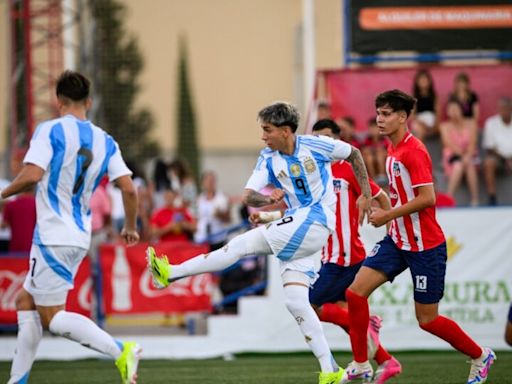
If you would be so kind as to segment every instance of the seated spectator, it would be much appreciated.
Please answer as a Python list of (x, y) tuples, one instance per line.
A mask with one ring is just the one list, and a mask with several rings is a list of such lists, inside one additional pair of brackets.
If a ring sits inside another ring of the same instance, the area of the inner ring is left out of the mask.
[(478, 177), (476, 165), (478, 164), (477, 140), (478, 136), (478, 130), (475, 121), (471, 119), (464, 118), (460, 105), (454, 101), (449, 101), (447, 105), (447, 120), (442, 122), (440, 126), (441, 137), (443, 146), (443, 164), (445, 172), (448, 178), (448, 184), (447, 193), (453, 197), (461, 182), (464, 175), (466, 180), (470, 194), (470, 203), (473, 207), (478, 205)]
[(489, 197), (489, 205), (497, 205), (496, 190), (496, 172), (500, 167), (508, 172), (512, 172), (512, 100), (508, 97), (502, 97), (498, 103), (498, 114), (488, 118), (485, 123), (483, 135), (483, 147), (486, 151), (484, 162), (484, 174), (487, 192)]
[(197, 212), (196, 211), (197, 187), (191, 170), (188, 163), (185, 159), (175, 158), (169, 165), (171, 185), (172, 189), (177, 192), (182, 200), (183, 205), (193, 213)]
[(216, 173), (212, 171), (205, 171), (201, 178), (201, 183), (202, 191), (197, 200), (198, 219), (197, 226), (197, 231), (194, 237), (196, 242), (201, 243), (209, 243), (211, 252), (220, 248), (226, 243), (227, 233), (224, 231), (227, 223), (229, 223), (230, 219), (229, 200), (222, 192), (217, 189)]
[(357, 148), (361, 148), (361, 143), (355, 134), (355, 120), (350, 116), (346, 116), (338, 119), (336, 121), (340, 129), (340, 139), (352, 145)]
[(368, 135), (364, 141), (361, 148), (361, 152), (370, 177), (375, 180), (378, 185), (382, 186), (387, 184), (387, 179), (385, 167), (387, 154), (387, 139), (380, 134), (375, 118), (373, 117), (368, 120)]
[(480, 109), (478, 97), (476, 93), (471, 89), (470, 80), (469, 76), (466, 73), (462, 72), (455, 77), (454, 89), (452, 93), (450, 94), (449, 101), (454, 101), (458, 103), (462, 109), (463, 115), (466, 118), (474, 119), (477, 126), (479, 121), (480, 115)]
[(415, 73), (413, 88), (413, 95), (417, 100), (417, 102), (412, 116), (411, 127), (413, 134), (421, 140), (429, 137), (436, 136), (439, 132), (438, 126), (439, 122), (439, 101), (434, 86), (433, 78), (428, 70), (424, 69), (420, 69)]
[(152, 236), (162, 242), (190, 241), (196, 229), (196, 221), (188, 209), (180, 204), (175, 204), (178, 196), (176, 192), (168, 188), (165, 193), (165, 206), (155, 211), (151, 217), (150, 222), (150, 232)]

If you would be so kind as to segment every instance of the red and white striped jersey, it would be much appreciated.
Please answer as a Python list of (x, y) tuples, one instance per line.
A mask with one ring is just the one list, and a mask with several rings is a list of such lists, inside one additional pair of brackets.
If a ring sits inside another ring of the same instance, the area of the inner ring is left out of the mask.
[[(359, 235), (358, 210), (356, 202), (361, 193), (361, 189), (350, 163), (343, 160), (334, 163), (331, 165), (334, 187), (334, 191), (336, 195), (336, 221), (335, 232), (329, 236), (328, 243), (322, 250), (322, 263), (330, 262), (343, 266), (350, 266), (359, 263), (365, 258), (366, 254), (365, 250)], [(381, 192), (384, 193), (376, 183), (370, 180), (370, 184), (372, 196), (374, 197)]]
[[(388, 147), (388, 156), (386, 162), (386, 169), (389, 181), (389, 194), (392, 208), (401, 206), (412, 200), (417, 194), (416, 187), (433, 184), (432, 171), (432, 162), (429, 154), (423, 143), (408, 132), (400, 143), (395, 147), (390, 143)], [(400, 249), (417, 252), (433, 248), (444, 242), (445, 238), (442, 230), (436, 219), (435, 207), (431, 206), (415, 213), (397, 218), (392, 221), (389, 234), (395, 243)]]

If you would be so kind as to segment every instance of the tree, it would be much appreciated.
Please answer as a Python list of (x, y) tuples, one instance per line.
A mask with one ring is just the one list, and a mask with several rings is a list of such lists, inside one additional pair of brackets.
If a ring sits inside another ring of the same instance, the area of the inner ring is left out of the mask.
[(115, 0), (103, 0), (101, 1), (90, 1), (91, 13), (96, 25), (94, 35), (94, 43), (95, 63), (91, 76), (94, 81), (95, 93), (99, 95), (100, 102), (96, 118), (100, 126), (113, 135), (118, 142), (125, 157), (136, 161), (141, 161), (158, 153), (158, 144), (148, 137), (154, 123), (153, 116), (147, 108), (136, 109), (133, 104), (140, 89), (137, 79), (143, 68), (143, 61), (136, 38), (127, 32), (123, 24), (125, 12), (125, 7)]
[(193, 104), (188, 75), (188, 64), (185, 40), (182, 37), (179, 42), (178, 82), (177, 113), (177, 155), (187, 161), (190, 166), (196, 182), (198, 181), (200, 158), (197, 142), (195, 110)]

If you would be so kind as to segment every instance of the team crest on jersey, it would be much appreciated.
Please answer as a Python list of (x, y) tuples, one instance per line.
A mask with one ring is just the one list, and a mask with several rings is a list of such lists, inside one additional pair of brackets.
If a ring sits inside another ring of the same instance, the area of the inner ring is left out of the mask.
[(290, 172), (294, 177), (298, 177), (301, 173), (301, 169), (299, 165), (297, 164), (292, 164), (290, 167)]
[(366, 257), (371, 257), (375, 256), (378, 252), (380, 248), (381, 245), (380, 244), (376, 244), (373, 248), (369, 255)]
[(307, 157), (304, 161), (304, 167), (307, 173), (309, 174), (313, 173), (316, 169), (316, 166), (314, 160), (309, 157)]
[(337, 193), (341, 191), (342, 187), (342, 181), (339, 179), (333, 179), (334, 192)]
[(393, 165), (393, 173), (395, 177), (399, 177), (400, 175), (400, 167), (398, 163), (396, 162), (394, 162)]

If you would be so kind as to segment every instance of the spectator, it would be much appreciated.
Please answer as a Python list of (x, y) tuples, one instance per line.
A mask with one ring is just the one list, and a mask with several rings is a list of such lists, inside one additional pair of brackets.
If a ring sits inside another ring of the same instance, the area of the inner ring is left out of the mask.
[(388, 180), (387, 179), (385, 167), (387, 154), (387, 139), (380, 134), (375, 118), (374, 116), (368, 120), (368, 135), (363, 143), (361, 150), (370, 178), (374, 179), (379, 186), (383, 186), (387, 184)]
[(490, 117), (486, 120), (483, 135), (483, 147), (486, 151), (484, 162), (484, 174), (487, 192), (489, 197), (489, 205), (497, 205), (496, 190), (496, 172), (499, 166), (508, 172), (512, 172), (512, 99), (508, 97), (501, 97), (498, 103), (498, 114)]
[(150, 232), (152, 236), (158, 238), (159, 241), (164, 242), (189, 241), (196, 230), (196, 220), (185, 206), (176, 207), (175, 202), (178, 195), (175, 191), (169, 189), (165, 191), (165, 206), (155, 211), (151, 217), (150, 222)]
[(221, 248), (226, 243), (227, 235), (225, 231), (225, 226), (230, 220), (230, 216), (229, 203), (228, 199), (222, 192), (217, 190), (217, 182), (215, 172), (211, 171), (203, 172), (201, 179), (202, 192), (197, 199), (198, 218), (197, 231), (195, 234), (195, 241), (201, 243), (209, 243), (211, 251)]
[(420, 69), (415, 73), (413, 88), (413, 95), (417, 101), (411, 122), (411, 129), (415, 136), (422, 140), (429, 137), (436, 136), (439, 132), (438, 128), (439, 120), (439, 101), (434, 86), (434, 82), (430, 72), (426, 69)]
[(111, 200), (106, 188), (108, 182), (108, 178), (103, 178), (98, 186), (91, 196), (90, 204), (91, 216), (91, 230), (92, 232), (89, 253), (93, 267), (98, 263), (98, 250), (100, 245), (108, 240), (111, 234), (112, 226), (111, 214), (112, 208)]
[(478, 205), (478, 177), (476, 165), (478, 164), (477, 142), (478, 132), (475, 120), (464, 118), (460, 105), (454, 101), (449, 101), (447, 105), (447, 120), (441, 123), (440, 128), (443, 147), (443, 164), (445, 172), (448, 178), (448, 184), (447, 193), (453, 197), (460, 184), (463, 177), (465, 176), (468, 186), (470, 194), (470, 203), (473, 207)]
[[(11, 237), (11, 233), (9, 227), (1, 227), (0, 225), (0, 253), (7, 253), (9, 249), (9, 244)], [(10, 183), (8, 180), (4, 179), (0, 179), (0, 190), (6, 188)], [(6, 201), (1, 201), (0, 199), (0, 214), (2, 214), (4, 208), (6, 203)]]
[(156, 159), (153, 172), (152, 185), (153, 208), (156, 209), (160, 208), (165, 205), (164, 196), (164, 191), (171, 188), (171, 182), (168, 173), (168, 164), (164, 160), (160, 159)]
[(349, 116), (345, 116), (340, 118), (336, 120), (336, 122), (340, 128), (340, 140), (350, 144), (359, 149), (361, 147), (361, 143), (355, 134), (355, 121), (353, 117)]
[(454, 89), (450, 96), (449, 101), (456, 101), (460, 106), (462, 110), (464, 117), (474, 119), (477, 126), (479, 121), (480, 115), (480, 108), (477, 94), (471, 89), (469, 76), (466, 73), (462, 72), (455, 77)]
[(331, 111), (331, 107), (330, 103), (326, 100), (319, 100), (317, 106), (317, 117), (316, 115), (317, 120), (327, 119), (331, 119), (332, 118)]
[(149, 219), (153, 208), (153, 203), (151, 195), (149, 191), (147, 179), (144, 173), (134, 161), (127, 161), (126, 164), (132, 172), (132, 179), (137, 191), (138, 198), (137, 217), (137, 228), (142, 240), (148, 240)]
[(171, 184), (173, 190), (178, 192), (184, 206), (194, 212), (196, 211), (197, 188), (191, 171), (189, 165), (184, 159), (177, 158), (169, 164)]
[(29, 253), (32, 245), (33, 234), (36, 222), (36, 206), (34, 189), (20, 194), (6, 202), (3, 209), (3, 219), (1, 223), (1, 228), (10, 228), (11, 234), (8, 250), (10, 252), (20, 252)]

